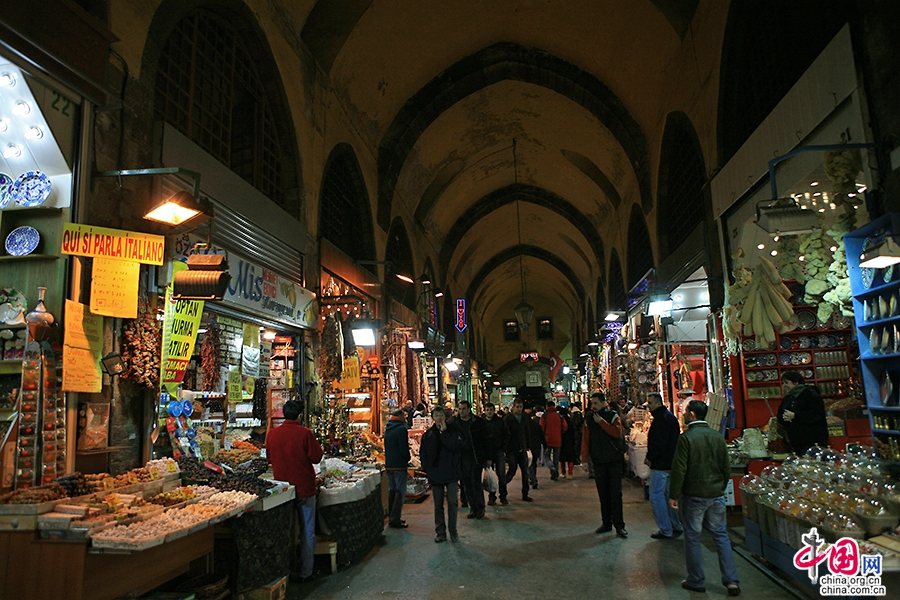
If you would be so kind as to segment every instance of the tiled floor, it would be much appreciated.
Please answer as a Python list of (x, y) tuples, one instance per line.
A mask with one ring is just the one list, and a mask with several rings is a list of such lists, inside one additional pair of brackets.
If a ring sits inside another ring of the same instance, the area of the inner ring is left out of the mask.
[[(522, 503), (519, 493), (511, 493), (509, 506), (488, 507), (485, 520), (466, 520), (467, 509), (460, 509), (460, 543), (434, 543), (432, 500), (404, 506), (404, 519), (410, 524), (408, 529), (385, 531), (384, 542), (361, 561), (305, 584), (290, 584), (287, 598), (333, 599), (337, 598), (468, 599), (493, 598), (527, 599), (584, 598), (622, 599), (701, 598), (705, 596), (683, 590), (680, 585), (685, 573), (682, 540), (654, 540), (649, 537), (656, 529), (649, 504), (638, 486), (625, 482), (625, 516), (628, 540), (617, 539), (614, 533), (598, 535), (593, 532), (600, 525), (599, 503), (594, 482), (577, 466), (575, 480), (550, 481), (547, 469), (539, 470), (540, 488), (532, 491), (533, 503)], [(771, 600), (796, 598), (738, 555), (735, 556), (744, 597)], [(726, 597), (710, 539), (705, 538), (704, 559), (708, 597)], [(521, 490), (518, 476), (509, 490)]]

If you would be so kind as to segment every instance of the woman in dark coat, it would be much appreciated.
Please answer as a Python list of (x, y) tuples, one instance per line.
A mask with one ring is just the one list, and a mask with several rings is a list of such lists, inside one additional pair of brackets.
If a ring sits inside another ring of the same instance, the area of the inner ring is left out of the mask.
[(576, 433), (567, 407), (560, 407), (558, 410), (559, 416), (566, 422), (567, 426), (563, 428), (561, 440), (560, 456), (561, 470), (564, 479), (573, 479), (574, 467), (578, 457), (575, 441)]
[(778, 411), (778, 420), (784, 427), (787, 433), (788, 441), (794, 453), (802, 456), (813, 444), (825, 448), (828, 443), (828, 429), (824, 402), (815, 386), (807, 385), (802, 374), (797, 371), (787, 371), (782, 374), (782, 383), (785, 394)]

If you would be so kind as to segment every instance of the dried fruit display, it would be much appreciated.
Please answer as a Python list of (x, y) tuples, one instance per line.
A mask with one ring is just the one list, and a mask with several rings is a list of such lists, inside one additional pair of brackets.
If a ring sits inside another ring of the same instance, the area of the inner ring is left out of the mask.
[(123, 328), (122, 358), (126, 366), (126, 370), (122, 373), (121, 377), (137, 384), (152, 388), (157, 386), (159, 382), (162, 332), (154, 312), (147, 302), (140, 302), (138, 317), (126, 322)]
[(221, 343), (218, 325), (216, 319), (211, 319), (207, 327), (207, 331), (204, 335), (200, 348), (201, 364), (201, 368), (203, 372), (203, 380), (202, 391), (214, 391), (218, 388), (220, 381), (219, 356), (221, 348)]
[(0, 496), (0, 504), (37, 504), (57, 500), (66, 497), (66, 490), (60, 485), (56, 483), (20, 489)]

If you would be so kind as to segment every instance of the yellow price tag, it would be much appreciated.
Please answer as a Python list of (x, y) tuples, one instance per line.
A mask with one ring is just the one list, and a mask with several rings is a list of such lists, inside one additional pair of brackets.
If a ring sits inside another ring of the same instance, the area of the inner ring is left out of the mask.
[(160, 479), (160, 476), (157, 470), (154, 469), (150, 471), (150, 476), (151, 480), (156, 480)]
[(102, 480), (103, 490), (111, 490), (115, 489), (115, 480), (111, 477), (107, 477)]
[(127, 477), (127, 481), (132, 485), (140, 483), (136, 475), (132, 473), (129, 473)]
[(168, 462), (167, 465), (167, 469), (169, 473), (173, 473), (177, 472), (177, 464), (174, 462)]

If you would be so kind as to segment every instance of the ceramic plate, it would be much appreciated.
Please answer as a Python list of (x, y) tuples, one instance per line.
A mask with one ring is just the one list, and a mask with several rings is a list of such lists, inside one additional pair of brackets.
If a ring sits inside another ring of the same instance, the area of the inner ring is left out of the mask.
[(49, 196), (51, 191), (52, 185), (48, 176), (40, 171), (27, 171), (18, 177), (11, 187), (11, 191), (18, 205), (25, 207), (32, 207), (41, 205)]
[(861, 268), (861, 281), (864, 289), (869, 289), (872, 285), (874, 279), (875, 269), (873, 268)]
[(825, 334), (820, 334), (822, 335), (817, 336), (817, 347), (821, 348), (825, 348), (830, 346), (829, 336)]
[(0, 210), (6, 208), (10, 203), (12, 199), (9, 189), (13, 182), (13, 178), (4, 173), (0, 173)]
[(883, 296), (878, 299), (879, 311), (879, 318), (888, 318), (891, 314), (889, 303), (889, 299)]
[(886, 283), (891, 281), (893, 277), (894, 273), (894, 265), (890, 265), (883, 269), (882, 274), (883, 281)]
[(782, 366), (786, 366), (791, 364), (792, 363), (792, 359), (790, 354), (782, 354), (779, 358), (779, 362)]
[(816, 313), (811, 310), (805, 309), (797, 312), (798, 322), (798, 328), (802, 330), (809, 330), (816, 327), (817, 321)]
[(872, 353), (876, 354), (880, 353), (880, 337), (877, 332), (876, 328), (873, 328), (869, 335), (869, 339), (870, 349)]
[(887, 326), (883, 330), (881, 346), (882, 350), (887, 353), (891, 353), (893, 346), (891, 341), (890, 330)]
[(742, 343), (742, 347), (745, 352), (751, 352), (757, 349), (755, 339), (749, 338)]
[(891, 406), (893, 401), (893, 383), (889, 372), (886, 368), (882, 374), (880, 384), (881, 401), (883, 406)]
[(649, 359), (656, 353), (656, 349), (653, 346), (646, 344), (639, 346), (637, 353), (641, 359)]
[(809, 364), (811, 361), (811, 354), (809, 353), (803, 352), (805, 353), (799, 353), (799, 360), (800, 364)]
[(835, 329), (848, 329), (852, 321), (852, 318), (839, 313), (835, 311), (832, 321), (832, 327)]
[(779, 341), (780, 348), (783, 350), (787, 350), (791, 348), (793, 344), (791, 339), (787, 337), (781, 337)]
[(811, 339), (806, 336), (802, 336), (798, 338), (798, 342), (799, 348), (804, 349), (809, 348), (811, 344)]
[(12, 230), (5, 240), (5, 248), (8, 254), (12, 256), (25, 256), (35, 251), (40, 243), (40, 234), (35, 228), (28, 226), (23, 226)]

